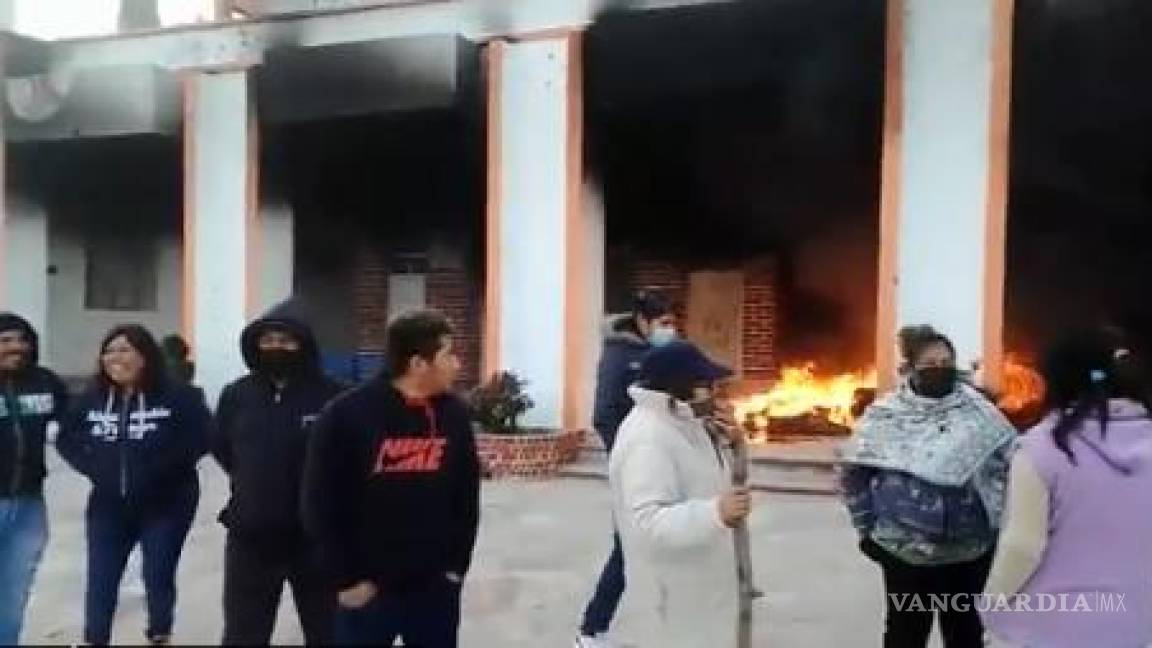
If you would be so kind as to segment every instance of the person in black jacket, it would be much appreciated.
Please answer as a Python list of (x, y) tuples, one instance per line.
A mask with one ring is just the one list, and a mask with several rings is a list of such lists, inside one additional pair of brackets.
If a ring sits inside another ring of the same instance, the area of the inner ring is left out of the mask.
[(336, 594), (321, 572), (314, 548), (307, 542), (300, 519), (299, 499), (307, 434), (323, 406), (341, 391), (341, 385), (324, 377), (320, 369), (320, 354), (313, 332), (294, 311), (294, 305), (285, 302), (243, 330), (240, 340), (241, 353), (251, 373), (227, 386), (219, 397), (211, 452), (231, 478), (231, 497), (219, 520), (228, 528), (224, 584), (224, 645), (267, 645), (271, 638), (285, 581), (290, 584), (307, 645), (330, 644)]
[(66, 407), (67, 391), (55, 374), (38, 366), (38, 337), (27, 320), (10, 313), (0, 313), (0, 645), (16, 645), (19, 640), (24, 613), (35, 574), (48, 538), (47, 514), (43, 494), (43, 482), (46, 474), (45, 447), (48, 426), (60, 418)]
[[(593, 416), (593, 424), (609, 453), (613, 447), (618, 428), (631, 410), (633, 404), (627, 390), (638, 378), (642, 359), (652, 347), (664, 345), (677, 338), (675, 316), (671, 302), (661, 293), (654, 291), (641, 291), (634, 295), (632, 313), (614, 316), (609, 320), (598, 367)], [(596, 648), (609, 645), (605, 637), (625, 589), (625, 576), (622, 547), (618, 533), (613, 532), (613, 550), (603, 568), (591, 600), (587, 604), (575, 648)]]
[(95, 645), (108, 644), (118, 599), (118, 588), (130, 553), (137, 544), (141, 545), (148, 614), (147, 640), (156, 645), (170, 642), (176, 593), (175, 579), (178, 562), (200, 498), (196, 463), (207, 451), (207, 433), (212, 419), (200, 392), (167, 381), (162, 353), (153, 336), (141, 326), (129, 325), (112, 329), (101, 343), (97, 374), (91, 387), (63, 421), (56, 446), (64, 460), (89, 479), (92, 485), (86, 514), (88, 555), (84, 642)]
[(303, 493), (304, 519), (339, 590), (335, 642), (339, 645), (389, 645), (402, 636), (406, 645), (422, 648), (451, 648), (457, 645), (461, 586), (470, 564), (479, 521), (479, 463), (472, 433), (470, 412), (459, 398), (449, 393), (459, 369), (448, 321), (438, 313), (420, 312), (400, 317), (389, 327), (386, 353), (388, 372), (333, 401), (324, 411), (309, 441)]

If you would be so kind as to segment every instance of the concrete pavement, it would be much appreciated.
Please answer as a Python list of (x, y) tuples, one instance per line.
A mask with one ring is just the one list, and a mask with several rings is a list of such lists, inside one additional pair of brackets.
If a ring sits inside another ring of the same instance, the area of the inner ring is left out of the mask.
[[(606, 483), (590, 480), (562, 479), (548, 482), (488, 482), (484, 484), (482, 529), (472, 574), (466, 587), (462, 645), (466, 648), (568, 648), (585, 601), (610, 546), (609, 498)], [(751, 528), (758, 585), (767, 593), (756, 612), (756, 645), (776, 648), (879, 647), (883, 598), (878, 570), (854, 551), (854, 535), (836, 498), (814, 495), (758, 494)], [(39, 575), (25, 630), (25, 642), (41, 644), (68, 644), (80, 639), (84, 578), (83, 506), (87, 488), (84, 480), (54, 461), (48, 489), (53, 537)], [(226, 495), (226, 480), (209, 460), (202, 463), (203, 500), (181, 567), (175, 642), (211, 645), (219, 640), (221, 628), (220, 602), (224, 535), (214, 518)], [(138, 594), (123, 597), (115, 628), (115, 642), (139, 644), (144, 626), (143, 599)], [(285, 593), (285, 602), (274, 640), (284, 644), (300, 643), (301, 634)], [(626, 603), (618, 618), (617, 637), (637, 647), (645, 629), (637, 627)]]

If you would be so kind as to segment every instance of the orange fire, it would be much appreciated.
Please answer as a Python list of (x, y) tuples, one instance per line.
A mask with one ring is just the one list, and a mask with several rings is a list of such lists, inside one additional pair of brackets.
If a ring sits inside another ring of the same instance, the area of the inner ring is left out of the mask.
[[(737, 421), (750, 423), (755, 430), (769, 430), (772, 426), (771, 419), (786, 419), (805, 416), (816, 416), (838, 426), (849, 427), (855, 422), (852, 410), (859, 389), (876, 389), (878, 375), (874, 369), (862, 370), (834, 375), (821, 375), (813, 362), (802, 365), (784, 367), (778, 382), (765, 392), (735, 399), (734, 404)], [(1039, 407), (1043, 399), (1045, 387), (1040, 375), (1015, 354), (1007, 354), (1004, 363), (1004, 386), (998, 401), (999, 407), (1011, 416), (1028, 414)]]
[(999, 407), (1009, 413), (1017, 413), (1040, 406), (1045, 394), (1045, 382), (1038, 372), (1023, 362), (1019, 356), (1010, 353), (1006, 355), (1003, 367), (1003, 390), (998, 402)]
[(735, 400), (737, 421), (754, 421), (756, 429), (768, 429), (771, 418), (788, 418), (811, 414), (820, 415), (835, 424), (849, 426), (853, 419), (851, 411), (857, 389), (876, 387), (876, 370), (860, 371), (831, 376), (818, 375), (814, 362), (799, 366), (783, 367), (779, 381), (767, 392)]

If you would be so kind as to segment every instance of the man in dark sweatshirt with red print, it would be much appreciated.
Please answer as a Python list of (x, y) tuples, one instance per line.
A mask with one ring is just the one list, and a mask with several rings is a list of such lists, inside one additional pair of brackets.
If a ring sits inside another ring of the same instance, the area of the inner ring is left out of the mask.
[(454, 648), (457, 644), (461, 586), (470, 564), (479, 521), (479, 466), (467, 406), (449, 391), (459, 370), (450, 326), (443, 316), (428, 311), (401, 316), (388, 329), (386, 373), (333, 401), (323, 412), (310, 439), (305, 470), (303, 501), (305, 526), (320, 548), (321, 555), (340, 591), (334, 641), (340, 645), (390, 645), (400, 636), (412, 648)]

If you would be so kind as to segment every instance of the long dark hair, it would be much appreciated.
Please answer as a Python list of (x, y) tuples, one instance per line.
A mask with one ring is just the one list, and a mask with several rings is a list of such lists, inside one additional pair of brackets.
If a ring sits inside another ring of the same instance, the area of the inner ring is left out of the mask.
[(103, 367), (103, 354), (113, 340), (122, 337), (145, 359), (139, 388), (141, 392), (149, 394), (161, 391), (166, 385), (166, 366), (161, 349), (153, 335), (145, 327), (135, 324), (124, 324), (111, 329), (103, 338), (97, 356), (94, 383), (103, 391), (113, 390), (119, 388), (108, 376)]
[(1050, 347), (1043, 360), (1042, 371), (1046, 386), (1046, 403), (1050, 411), (1058, 412), (1059, 419), (1052, 431), (1055, 444), (1069, 459), (1072, 464), (1077, 463), (1069, 442), (1071, 434), (1093, 415), (1101, 424), (1101, 435), (1106, 434), (1109, 418), (1109, 400), (1116, 398), (1129, 399), (1140, 403), (1151, 413), (1152, 408), (1147, 375), (1137, 349), (1133, 349), (1122, 331), (1115, 328), (1096, 327), (1078, 331), (1066, 336)]

